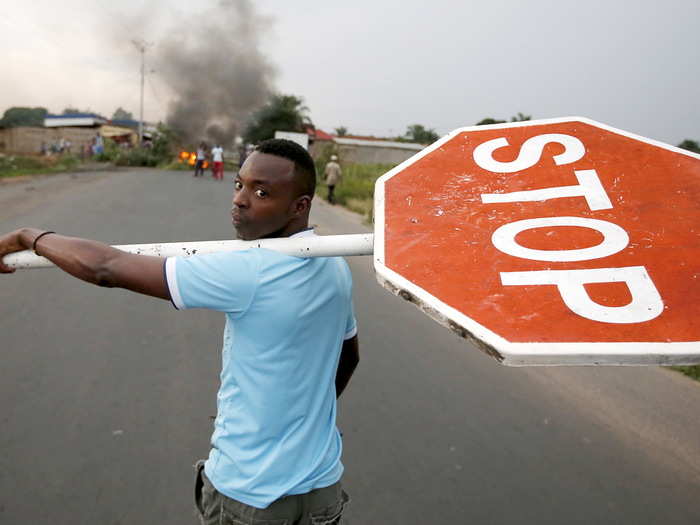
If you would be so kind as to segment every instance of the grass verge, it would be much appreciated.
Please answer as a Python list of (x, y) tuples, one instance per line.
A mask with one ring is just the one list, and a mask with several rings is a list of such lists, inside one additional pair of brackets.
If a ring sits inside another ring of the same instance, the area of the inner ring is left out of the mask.
[[(335, 188), (335, 198), (338, 204), (363, 215), (367, 223), (371, 224), (373, 220), (373, 209), (374, 185), (377, 179), (396, 165), (390, 164), (349, 164), (343, 166), (342, 182)], [(325, 198), (327, 194), (327, 187), (323, 181), (323, 172), (324, 166), (320, 161), (317, 165), (317, 171), (321, 180), (318, 185), (320, 189), (319, 193)]]
[(0, 155), (0, 178), (7, 178), (28, 175), (58, 173), (74, 170), (80, 163), (79, 159), (73, 155), (51, 156), (30, 156), (8, 155)]
[(692, 378), (697, 381), (700, 381), (700, 365), (693, 365), (691, 366), (681, 366), (671, 367), (672, 369), (682, 373)]

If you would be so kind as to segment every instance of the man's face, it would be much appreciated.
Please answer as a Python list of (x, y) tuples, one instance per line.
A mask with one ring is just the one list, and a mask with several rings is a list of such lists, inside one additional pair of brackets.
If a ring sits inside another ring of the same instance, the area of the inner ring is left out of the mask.
[(235, 179), (231, 215), (233, 224), (240, 239), (247, 240), (278, 236), (295, 216), (295, 205), (299, 191), (295, 178), (293, 162), (287, 159), (254, 151), (247, 159)]

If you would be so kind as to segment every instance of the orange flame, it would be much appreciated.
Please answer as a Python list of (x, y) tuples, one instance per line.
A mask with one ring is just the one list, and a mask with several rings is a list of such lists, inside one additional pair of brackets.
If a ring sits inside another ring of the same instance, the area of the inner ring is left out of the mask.
[[(178, 163), (186, 163), (190, 166), (195, 166), (197, 158), (196, 152), (190, 152), (183, 150), (178, 154)], [(210, 165), (209, 161), (205, 160), (202, 165), (203, 169), (207, 169)]]

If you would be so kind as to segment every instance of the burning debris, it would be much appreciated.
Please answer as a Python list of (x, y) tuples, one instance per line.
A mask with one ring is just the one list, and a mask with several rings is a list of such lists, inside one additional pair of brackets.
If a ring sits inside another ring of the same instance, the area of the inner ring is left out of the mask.
[[(178, 155), (177, 162), (181, 164), (186, 164), (193, 167), (195, 166), (197, 158), (197, 152), (190, 152), (182, 149)], [(204, 160), (202, 167), (204, 169), (208, 169), (210, 165), (209, 160)]]

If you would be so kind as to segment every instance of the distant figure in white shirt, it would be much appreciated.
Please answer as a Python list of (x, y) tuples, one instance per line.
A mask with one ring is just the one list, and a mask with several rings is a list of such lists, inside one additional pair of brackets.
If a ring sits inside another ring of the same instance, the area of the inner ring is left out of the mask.
[(204, 176), (204, 164), (206, 160), (207, 154), (207, 150), (205, 142), (201, 142), (198, 147), (196, 151), (196, 156), (194, 172), (194, 177), (200, 176)]
[(218, 143), (212, 148), (211, 152), (213, 165), (212, 168), (212, 173), (214, 177), (220, 181), (223, 181), (224, 172), (223, 153), (223, 149)]
[(325, 165), (324, 173), (325, 181), (328, 188), (328, 201), (331, 205), (335, 203), (334, 193), (335, 187), (341, 180), (342, 176), (342, 171), (340, 166), (337, 161), (338, 159), (336, 155), (332, 155), (329, 162)]

